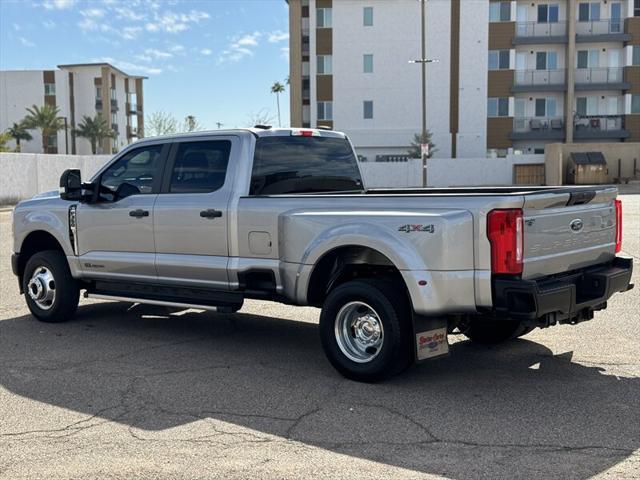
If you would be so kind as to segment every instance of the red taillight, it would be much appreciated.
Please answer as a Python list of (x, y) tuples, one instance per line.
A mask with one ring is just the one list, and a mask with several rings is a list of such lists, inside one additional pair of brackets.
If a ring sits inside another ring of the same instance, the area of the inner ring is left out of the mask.
[(492, 273), (497, 274), (507, 274), (514, 275), (521, 274), (523, 269), (523, 214), (521, 209), (500, 209), (491, 211), (488, 215), (487, 230), (488, 236), (491, 246), (491, 261)]
[(616, 227), (616, 234), (615, 253), (619, 253), (621, 251), (622, 243), (622, 226), (623, 222), (622, 211), (622, 204), (621, 200), (615, 199)]

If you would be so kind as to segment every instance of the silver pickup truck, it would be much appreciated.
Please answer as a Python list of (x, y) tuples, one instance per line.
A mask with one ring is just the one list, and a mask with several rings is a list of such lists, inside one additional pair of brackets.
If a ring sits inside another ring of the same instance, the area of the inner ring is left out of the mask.
[(351, 142), (341, 133), (321, 130), (262, 128), (205, 132), (143, 139), (122, 150), (87, 183), (81, 183), (79, 170), (67, 170), (62, 176), (60, 193), (44, 194), (20, 203), (13, 212), (14, 252), (12, 265), (32, 315), (45, 322), (60, 322), (73, 316), (83, 289), (86, 297), (232, 312), (239, 310), (245, 298), (321, 307), (320, 338), (331, 364), (346, 377), (362, 381), (375, 381), (402, 371), (412, 363), (448, 354), (448, 334), (456, 331), (479, 343), (496, 343), (521, 336), (538, 327), (589, 320), (615, 293), (630, 290), (632, 260), (616, 256), (621, 247), (621, 205), (615, 188), (605, 186), (564, 188), (542, 187), (392, 190), (365, 189)]

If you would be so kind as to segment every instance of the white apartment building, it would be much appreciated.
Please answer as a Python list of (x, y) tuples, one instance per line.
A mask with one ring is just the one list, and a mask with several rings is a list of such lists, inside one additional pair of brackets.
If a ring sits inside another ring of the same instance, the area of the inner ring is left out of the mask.
[[(107, 63), (59, 65), (57, 70), (0, 71), (0, 131), (4, 131), (14, 123), (20, 122), (28, 113), (25, 109), (33, 106), (51, 105), (58, 108), (60, 117), (66, 122), (67, 128), (60, 131), (47, 140), (46, 153), (92, 154), (89, 140), (74, 135), (73, 130), (84, 116), (95, 117), (98, 113), (109, 122), (116, 135), (114, 139), (105, 139), (98, 147), (98, 153), (114, 153), (144, 134), (143, 81), (146, 77), (132, 76)], [(33, 140), (27, 142), (21, 141), (22, 152), (43, 153), (41, 133), (37, 130), (30, 130)]]
[[(504, 155), (511, 149), (540, 154), (548, 142), (640, 141), (640, 0), (606, 0), (590, 1), (568, 0), (426, 0), (426, 58), (439, 61), (427, 65), (427, 125), (437, 149), (436, 157), (476, 157), (488, 154)], [(290, 60), (291, 116), (292, 126), (325, 126), (347, 132), (359, 154), (371, 161), (390, 155), (406, 155), (413, 136), (421, 130), (421, 65), (408, 63), (421, 57), (421, 1), (409, 0), (288, 0), (290, 15)]]

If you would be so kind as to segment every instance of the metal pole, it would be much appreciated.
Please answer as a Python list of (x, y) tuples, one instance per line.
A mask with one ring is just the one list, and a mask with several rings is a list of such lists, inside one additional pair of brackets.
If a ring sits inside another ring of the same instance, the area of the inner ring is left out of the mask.
[[(425, 142), (427, 133), (426, 122), (426, 48), (425, 39), (426, 41), (425, 24), (425, 8), (426, 0), (421, 0), (421, 55), (422, 93), (422, 132), (421, 145)], [(421, 152), (422, 156), (423, 183), (423, 187), (427, 187), (427, 171), (426, 167), (427, 163), (427, 155)]]
[(66, 116), (62, 118), (64, 118), (65, 138), (65, 153), (68, 154), (69, 152), (68, 133), (68, 125), (67, 118)]

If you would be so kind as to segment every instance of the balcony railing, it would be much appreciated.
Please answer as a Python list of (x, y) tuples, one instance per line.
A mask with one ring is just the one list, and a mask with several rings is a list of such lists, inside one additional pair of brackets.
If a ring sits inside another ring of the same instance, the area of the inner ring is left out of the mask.
[(567, 35), (567, 24), (566, 20), (561, 22), (550, 23), (530, 22), (518, 22), (516, 25), (516, 38), (543, 37), (561, 37)]
[(514, 120), (514, 132), (523, 133), (532, 132), (532, 133), (555, 132), (564, 132), (565, 126), (563, 117), (542, 117), (520, 118), (516, 117)]
[(517, 86), (532, 86), (555, 85), (565, 85), (565, 69), (555, 69), (553, 70), (516, 70), (515, 75), (514, 84)]
[(603, 134), (619, 132), (623, 131), (625, 129), (624, 120), (624, 116), (620, 115), (586, 115), (584, 116), (577, 116), (574, 120), (575, 132), (577, 136), (589, 137), (590, 136), (597, 137)]
[(95, 106), (96, 110), (102, 110), (103, 108), (103, 103), (101, 99), (96, 99), (95, 102)]
[(578, 21), (576, 28), (576, 33), (578, 36), (583, 35), (599, 35), (620, 34), (624, 34), (624, 19), (609, 19), (605, 20)]
[(619, 84), (624, 82), (624, 68), (590, 68), (582, 69), (580, 68), (575, 70), (575, 80), (576, 84)]

